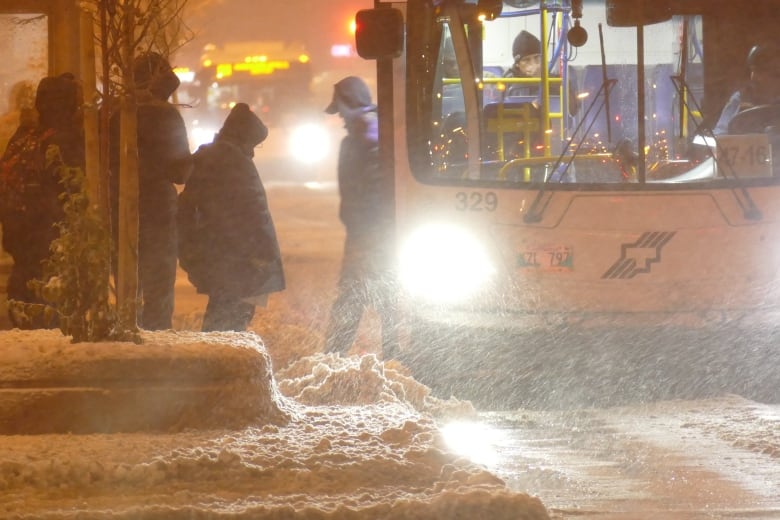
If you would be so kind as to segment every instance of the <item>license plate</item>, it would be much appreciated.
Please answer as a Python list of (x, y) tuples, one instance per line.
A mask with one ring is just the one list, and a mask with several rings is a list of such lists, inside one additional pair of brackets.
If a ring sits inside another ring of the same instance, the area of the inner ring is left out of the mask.
[(573, 252), (571, 247), (567, 246), (552, 246), (550, 247), (529, 248), (519, 252), (517, 256), (517, 267), (521, 269), (534, 269), (550, 271), (569, 271), (573, 270)]

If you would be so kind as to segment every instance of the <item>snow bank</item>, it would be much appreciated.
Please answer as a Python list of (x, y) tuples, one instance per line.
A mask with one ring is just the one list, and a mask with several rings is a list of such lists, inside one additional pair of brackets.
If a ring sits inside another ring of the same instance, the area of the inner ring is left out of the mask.
[(276, 373), (280, 391), (298, 402), (309, 405), (360, 405), (374, 403), (394, 403), (407, 405), (418, 411), (438, 417), (475, 415), (476, 411), (470, 402), (454, 399), (444, 400), (431, 396), (431, 389), (412, 378), (404, 367), (393, 361), (383, 365), (372, 353), (361, 356), (341, 357), (336, 354), (317, 354), (297, 361)]
[(187, 428), (240, 427), (264, 422), (279, 423), (288, 420), (289, 413), (273, 381), (269, 357), (259, 337), (251, 333), (144, 332), (142, 344), (122, 342), (72, 343), (58, 331), (28, 331), (12, 330), (2, 334), (3, 362), (0, 366), (0, 433), (68, 433), (155, 431), (177, 431)]
[[(404, 374), (402, 366), (385, 367), (373, 356), (346, 358), (318, 355), (301, 361), (278, 373), (279, 394), (267, 366), (261, 341), (252, 334), (159, 333), (144, 335), (144, 345), (114, 344), (71, 345), (52, 332), (0, 333), (0, 347), (8, 357), (0, 381), (34, 382), (41, 373), (63, 374), (72, 363), (92, 366), (82, 374), (104, 384), (116, 377), (136, 382), (164, 373), (166, 362), (187, 367), (186, 372), (222, 381), (233, 377), (266, 379), (265, 386), (246, 386), (247, 393), (262, 389), (285, 420), (268, 422), (263, 416), (248, 426), (199, 428), (157, 433), (6, 435), (0, 437), (0, 517), (12, 519), (190, 519), (194, 518), (309, 519), (547, 519), (547, 511), (537, 498), (510, 491), (502, 480), (479, 466), (448, 452), (431, 414), (473, 414), (468, 403), (432, 400), (427, 389)], [(230, 413), (242, 414), (241, 405), (256, 406), (257, 395), (232, 396), (236, 400), (226, 406)], [(155, 351), (154, 363), (137, 363), (141, 351)], [(232, 360), (227, 370), (223, 358)]]

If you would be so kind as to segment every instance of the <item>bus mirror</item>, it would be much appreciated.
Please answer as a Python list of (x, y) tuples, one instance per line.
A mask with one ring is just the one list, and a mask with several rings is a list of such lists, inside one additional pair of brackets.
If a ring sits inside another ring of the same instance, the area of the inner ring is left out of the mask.
[(615, 27), (633, 27), (653, 24), (669, 20), (672, 16), (670, 4), (669, 0), (646, 0), (642, 1), (630, 0), (606, 0), (606, 11), (607, 25)]
[(483, 20), (489, 21), (493, 20), (500, 16), (503, 6), (503, 0), (478, 0), (478, 5), (477, 7), (479, 15), (485, 19)]
[(404, 47), (404, 28), (403, 15), (398, 9), (390, 8), (378, 8), (361, 10), (357, 12), (355, 20), (356, 24), (356, 48), (358, 55), (365, 59), (392, 58), (400, 56)]

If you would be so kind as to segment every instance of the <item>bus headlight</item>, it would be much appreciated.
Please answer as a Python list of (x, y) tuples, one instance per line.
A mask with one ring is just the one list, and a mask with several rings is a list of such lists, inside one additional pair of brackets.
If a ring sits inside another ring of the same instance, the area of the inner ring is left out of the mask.
[(450, 225), (430, 225), (415, 231), (403, 245), (400, 252), (399, 265), (401, 282), (410, 295), (441, 303), (461, 301), (472, 295), (490, 279), (495, 272), (495, 268), (488, 256), (483, 243), (466, 230)]
[(323, 126), (313, 123), (306, 123), (295, 127), (290, 131), (288, 142), (288, 150), (291, 156), (300, 161), (306, 164), (314, 164), (323, 160), (328, 154), (330, 150), (330, 141), (328, 132)]

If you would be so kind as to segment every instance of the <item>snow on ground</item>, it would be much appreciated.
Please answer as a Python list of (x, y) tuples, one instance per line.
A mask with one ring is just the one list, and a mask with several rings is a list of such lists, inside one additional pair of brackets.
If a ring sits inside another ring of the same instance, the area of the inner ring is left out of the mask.
[[(484, 468), (447, 450), (434, 417), (474, 415), (469, 403), (435, 400), (424, 387), (403, 373), (403, 367), (386, 367), (371, 355), (347, 358), (319, 355), (297, 361), (256, 388), (284, 412), (283, 420), (257, 420), (241, 428), (188, 429), (154, 433), (0, 435), (0, 517), (7, 519), (131, 519), (224, 518), (325, 519), (540, 519), (549, 517), (540, 499), (510, 490), (503, 481)], [(129, 363), (158, 349), (176, 353), (175, 344), (184, 341), (183, 353), (201, 348), (212, 369), (220, 370), (207, 350), (222, 349), (219, 358), (237, 360), (262, 342), (252, 333), (223, 333), (218, 336), (176, 332), (144, 334), (144, 345), (72, 344), (56, 331), (0, 332), (0, 345), (5, 363), (0, 382), (0, 395), (31, 390), (31, 381), (40, 386), (59, 379), (45, 379), (47, 367), (38, 367), (40, 374), (30, 377), (30, 359), (46, 359), (56, 367), (76, 367), (91, 363), (99, 370), (106, 365), (93, 362), (102, 356)], [(138, 382), (137, 374), (124, 375), (112, 372), (111, 378)], [(164, 369), (159, 367), (149, 377), (164, 377)], [(26, 380), (27, 388), (8, 388)], [(233, 393), (224, 398), (242, 400)], [(175, 362), (167, 367), (175, 373)]]

